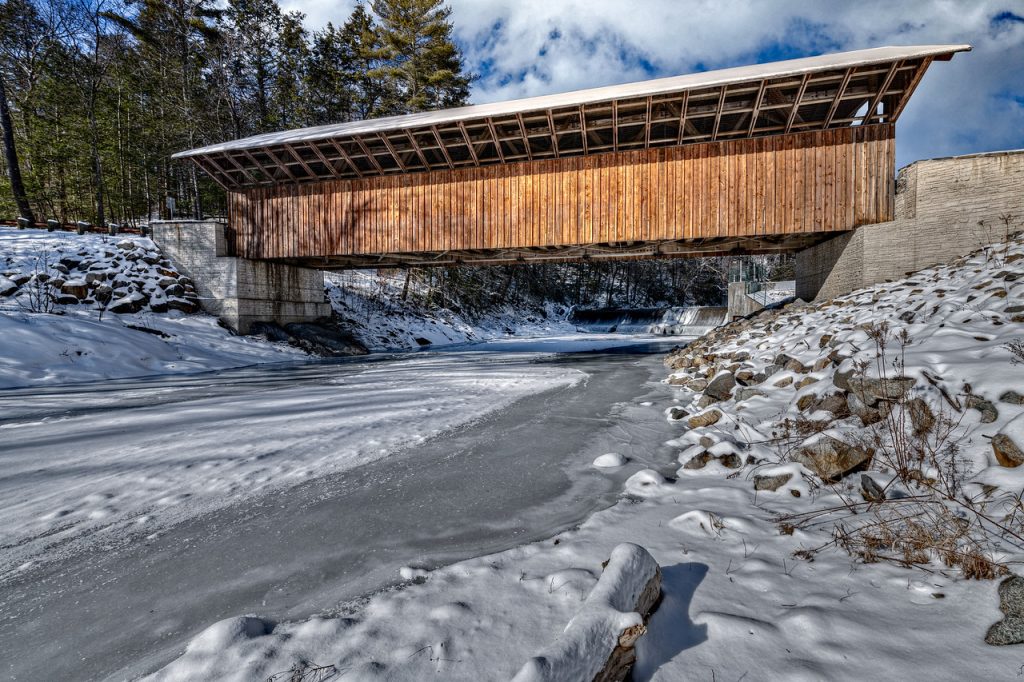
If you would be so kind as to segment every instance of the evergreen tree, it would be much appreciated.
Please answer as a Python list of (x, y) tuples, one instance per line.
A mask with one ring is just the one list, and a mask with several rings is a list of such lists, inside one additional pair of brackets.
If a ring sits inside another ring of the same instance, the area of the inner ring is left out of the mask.
[(348, 77), (351, 72), (353, 60), (351, 52), (342, 41), (341, 32), (334, 27), (331, 22), (324, 29), (313, 33), (312, 40), (303, 87), (306, 93), (306, 122), (310, 125), (322, 125), (350, 120), (353, 106), (354, 86)]
[(388, 107), (398, 100), (395, 84), (383, 69), (387, 55), (380, 29), (361, 1), (359, 2), (342, 28), (340, 38), (345, 52), (351, 56), (351, 65), (344, 77), (354, 86), (352, 118), (361, 120), (393, 113)]
[(389, 62), (379, 71), (395, 83), (396, 89), (388, 108), (394, 109), (396, 113), (419, 111), (460, 106), (467, 103), (472, 76), (465, 73), (461, 53), (452, 37), (451, 9), (445, 6), (443, 0), (372, 0), (371, 7), (381, 21), (383, 42)]
[(253, 118), (253, 125), (245, 133), (269, 131), (272, 121), (271, 111), (272, 87), (277, 70), (277, 62), (275, 50), (282, 28), (282, 19), (280, 7), (275, 0), (229, 0), (225, 17), (227, 25), (224, 38), (230, 43), (231, 53), (230, 73), (233, 78), (233, 94), (242, 107), (252, 106), (255, 110), (246, 118)]
[(306, 78), (305, 72), (309, 57), (309, 49), (306, 32), (302, 24), (305, 15), (299, 12), (289, 12), (282, 17), (274, 86), (274, 129), (283, 129), (300, 126), (306, 123), (306, 111), (308, 106), (304, 100), (302, 86)]

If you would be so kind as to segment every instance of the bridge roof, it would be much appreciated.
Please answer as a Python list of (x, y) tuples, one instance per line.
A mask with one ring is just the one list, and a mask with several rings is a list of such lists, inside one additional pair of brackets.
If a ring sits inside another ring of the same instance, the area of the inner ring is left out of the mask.
[(948, 61), (955, 53), (972, 49), (969, 45), (931, 45), (875, 48), (719, 70), (508, 101), (264, 134), (181, 152), (173, 157), (191, 159), (226, 188), (410, 173), (681, 145), (896, 121), (932, 60)]

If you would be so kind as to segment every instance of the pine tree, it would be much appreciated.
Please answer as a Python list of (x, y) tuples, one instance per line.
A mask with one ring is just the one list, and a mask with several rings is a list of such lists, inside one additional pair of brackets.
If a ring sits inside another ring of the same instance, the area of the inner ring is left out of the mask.
[(461, 53), (452, 37), (451, 11), (442, 0), (372, 0), (371, 7), (381, 21), (383, 41), (389, 63), (380, 71), (396, 84), (395, 99), (389, 103), (396, 112), (412, 112), (465, 105), (468, 98), (472, 76), (465, 73)]
[(312, 40), (303, 87), (306, 93), (307, 105), (306, 109), (307, 123), (311, 125), (321, 125), (349, 120), (352, 112), (353, 86), (346, 78), (352, 67), (352, 54), (342, 42), (340, 32), (329, 22), (324, 29), (313, 33)]
[(394, 82), (382, 71), (387, 55), (380, 28), (360, 0), (342, 28), (339, 36), (345, 52), (351, 55), (351, 66), (344, 76), (354, 87), (352, 117), (362, 120), (393, 113), (388, 107), (398, 100)]
[(276, 73), (274, 85), (274, 122), (276, 130), (300, 126), (305, 123), (307, 106), (302, 90), (302, 85), (306, 78), (305, 73), (309, 57), (309, 49), (306, 32), (302, 24), (305, 15), (299, 12), (289, 12), (282, 17), (277, 58)]
[(276, 0), (229, 0), (226, 15), (226, 39), (231, 43), (231, 62), (228, 68), (232, 78), (233, 94), (244, 109), (250, 104), (255, 107), (254, 124), (247, 132), (264, 132), (272, 128), (271, 105), (273, 83), (277, 70), (277, 59), (275, 50), (282, 28), (281, 10)]

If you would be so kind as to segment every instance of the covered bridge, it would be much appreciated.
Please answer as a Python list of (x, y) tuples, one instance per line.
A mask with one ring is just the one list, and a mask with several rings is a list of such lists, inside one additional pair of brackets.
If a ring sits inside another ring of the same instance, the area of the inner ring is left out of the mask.
[(227, 251), (233, 256), (321, 268), (504, 263), (521, 261), (758, 253), (802, 248), (860, 225), (891, 220), (894, 208), (895, 124), (932, 61), (947, 61), (968, 45), (885, 47), (714, 71), (504, 102), (266, 134), (182, 152), (175, 157), (191, 159), (228, 192)]

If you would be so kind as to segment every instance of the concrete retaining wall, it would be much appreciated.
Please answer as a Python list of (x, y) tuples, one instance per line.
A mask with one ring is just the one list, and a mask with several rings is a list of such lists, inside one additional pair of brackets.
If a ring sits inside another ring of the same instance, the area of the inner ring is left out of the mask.
[(192, 280), (204, 309), (218, 317), (238, 333), (248, 333), (251, 323), (259, 321), (272, 321), (282, 325), (294, 322), (308, 322), (331, 315), (330, 304), (325, 301), (323, 273), (317, 270), (270, 262), (246, 260), (229, 256), (225, 234), (226, 224), (219, 221), (176, 220), (152, 222), (152, 237), (171, 261)]
[(920, 161), (901, 169), (897, 179), (895, 221), (864, 226), (801, 252), (797, 255), (797, 296), (805, 300), (832, 298), (863, 286), (901, 278), (912, 272), (945, 262), (1005, 238), (1007, 230), (1003, 218), (1010, 216), (1009, 232), (1024, 229), (1024, 154), (1023, 150)]

